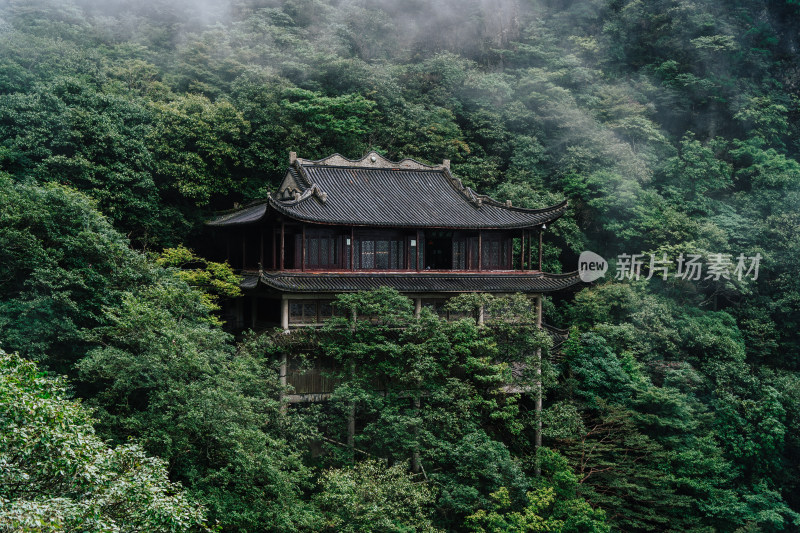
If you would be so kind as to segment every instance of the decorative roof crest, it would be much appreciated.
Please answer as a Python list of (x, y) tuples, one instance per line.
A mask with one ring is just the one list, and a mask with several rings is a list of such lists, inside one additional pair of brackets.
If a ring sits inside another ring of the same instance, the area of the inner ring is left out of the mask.
[(322, 159), (316, 160), (312, 160), (295, 157), (294, 161), (299, 165), (308, 166), (344, 166), (370, 168), (408, 169), (415, 170), (441, 170), (449, 167), (449, 161), (445, 160), (442, 164), (436, 165), (427, 165), (419, 162), (413, 159), (407, 158), (397, 162), (391, 161), (375, 151), (371, 151), (361, 159), (353, 160), (349, 159), (337, 153)]

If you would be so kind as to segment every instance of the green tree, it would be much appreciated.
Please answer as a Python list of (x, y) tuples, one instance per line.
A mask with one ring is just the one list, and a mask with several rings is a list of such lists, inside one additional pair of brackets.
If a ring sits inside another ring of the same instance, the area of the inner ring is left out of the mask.
[(4, 428), (0, 440), (0, 530), (34, 532), (73, 530), (100, 532), (112, 531), (131, 532), (144, 530), (162, 532), (185, 531), (211, 531), (206, 525), (204, 508), (188, 497), (181, 486), (168, 480), (166, 464), (161, 460), (146, 455), (138, 445), (130, 443), (111, 448), (97, 436), (92, 426), (94, 421), (80, 402), (68, 399), (68, 387), (64, 378), (52, 378), (39, 371), (35, 364), (0, 350), (0, 425)]
[(206, 205), (212, 200), (229, 194), (242, 185), (243, 177), (240, 169), (243, 138), (250, 131), (250, 126), (239, 111), (227, 100), (210, 101), (207, 97), (196, 95), (178, 96), (170, 102), (152, 104), (157, 116), (146, 140), (155, 160), (154, 178), (162, 190), (175, 193), (201, 206)]
[(319, 531), (331, 531), (351, 533), (362, 532), (437, 532), (432, 524), (433, 504), (435, 500), (435, 493), (428, 484), (407, 473), (407, 465), (403, 463), (388, 467), (379, 461), (368, 459), (349, 467), (326, 469), (319, 478), (320, 491), (313, 499), (314, 503), (322, 512), (325, 520), (324, 527)]
[(71, 365), (85, 354), (91, 344), (84, 333), (106, 322), (105, 311), (119, 304), (124, 290), (146, 283), (150, 270), (144, 257), (130, 250), (128, 241), (115, 231), (86, 196), (63, 186), (52, 184), (42, 186), (16, 183), (7, 176), (0, 175), (0, 305), (0, 338), (5, 346), (61, 372), (72, 374)]
[(481, 509), (466, 518), (465, 524), (469, 530), (477, 533), (502, 532), (552, 532), (565, 533), (570, 532), (607, 533), (612, 530), (605, 520), (606, 513), (602, 510), (594, 508), (583, 499), (577, 496), (578, 479), (569, 466), (566, 459), (554, 451), (547, 448), (539, 448), (538, 453), (538, 463), (542, 466), (543, 476), (537, 479), (535, 491), (528, 491), (526, 505), (516, 511), (507, 489), (503, 487), (490, 495), (493, 501), (490, 510)]
[(191, 250), (182, 245), (177, 247), (164, 249), (155, 261), (159, 266), (176, 268), (178, 276), (190, 286), (199, 290), (205, 299), (204, 304), (211, 310), (219, 310), (218, 300), (222, 298), (234, 298), (240, 296), (242, 292), (239, 285), (241, 280), (227, 263), (212, 262), (198, 256)]
[(311, 471), (301, 460), (301, 447), (308, 439), (298, 437), (289, 442), (287, 435), (308, 432), (301, 418), (287, 416), (278, 400), (281, 389), (276, 370), (261, 363), (262, 353), (243, 345), (236, 354), (230, 338), (211, 317), (206, 296), (167, 271), (158, 282), (125, 294), (121, 304), (107, 313), (108, 325), (94, 329), (92, 336), (97, 344), (78, 364), (81, 379), (90, 388), (103, 432), (119, 440), (135, 434), (146, 449), (168, 461), (172, 475), (209, 509), (210, 516), (219, 520), (226, 531), (253, 530), (266, 524), (273, 531), (295, 531), (312, 526), (317, 518), (312, 508), (300, 498), (311, 481)]
[[(471, 317), (449, 323), (426, 309), (416, 320), (410, 300), (388, 289), (338, 296), (339, 317), (329, 321), (321, 339), (321, 354), (339, 362), (340, 370), (335, 374), (341, 381), (331, 399), (331, 414), (326, 424), (340, 443), (346, 440), (347, 419), (353, 408), (360, 428), (354, 436), (354, 448), (393, 461), (411, 461), (438, 489), (437, 506), (442, 514), (436, 522), (439, 527), (453, 527), (467, 514), (488, 503), (488, 494), (506, 485), (516, 497), (523, 497), (530, 480), (503, 439), (508, 433), (520, 433), (518, 397), (503, 390), (510, 377), (509, 361), (500, 361), (495, 343), (488, 330), (480, 328)], [(332, 455), (342, 461), (352, 460), (352, 452), (346, 449)]]

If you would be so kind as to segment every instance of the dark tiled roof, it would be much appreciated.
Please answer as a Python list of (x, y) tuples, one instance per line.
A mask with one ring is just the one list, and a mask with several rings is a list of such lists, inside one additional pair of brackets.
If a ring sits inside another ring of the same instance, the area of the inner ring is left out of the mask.
[(221, 215), (206, 224), (213, 226), (229, 226), (247, 224), (259, 221), (263, 218), (267, 211), (267, 203), (261, 203), (249, 206)]
[(541, 209), (527, 209), (515, 207), (476, 193), (451, 175), (446, 165), (430, 166), (410, 160), (392, 162), (372, 153), (361, 160), (351, 161), (337, 155), (317, 161), (298, 159), (288, 171), (280, 190), (263, 203), (221, 216), (208, 224), (216, 226), (240, 224), (258, 220), (252, 217), (268, 204), (276, 211), (288, 217), (301, 221), (326, 224), (390, 227), (501, 229), (531, 227), (551, 222), (563, 215), (567, 207), (566, 202)]
[(243, 289), (254, 289), (259, 283), (267, 288), (282, 292), (305, 293), (330, 293), (353, 292), (387, 286), (405, 293), (463, 293), (468, 292), (513, 293), (517, 292), (528, 293), (549, 292), (563, 289), (580, 282), (577, 272), (565, 274), (530, 273), (459, 273), (449, 272), (385, 273), (375, 272), (323, 273), (271, 272), (261, 274), (260, 278), (255, 275), (246, 276), (242, 284)]

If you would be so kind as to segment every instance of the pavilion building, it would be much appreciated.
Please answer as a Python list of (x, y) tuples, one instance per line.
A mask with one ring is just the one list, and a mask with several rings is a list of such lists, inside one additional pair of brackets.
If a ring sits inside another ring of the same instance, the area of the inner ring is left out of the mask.
[(427, 165), (408, 159), (393, 163), (374, 151), (359, 160), (349, 160), (337, 154), (318, 160), (301, 159), (292, 151), (289, 167), (277, 191), (267, 198), (223, 214), (206, 223), (213, 229), (214, 249), (224, 250), (228, 262), (243, 275), (244, 298), (238, 298), (228, 311), (227, 321), (240, 328), (264, 329), (276, 325), (287, 331), (299, 327), (319, 324), (334, 313), (331, 303), (337, 294), (388, 286), (413, 299), (418, 313), (424, 305), (439, 309), (446, 299), (462, 293), (528, 294), (540, 304), (540, 295), (566, 288), (580, 281), (577, 272), (553, 275), (542, 271), (542, 235), (547, 226), (563, 215), (567, 207), (566, 202), (540, 209), (525, 209), (476, 193), (451, 174), (448, 159), (439, 165)]

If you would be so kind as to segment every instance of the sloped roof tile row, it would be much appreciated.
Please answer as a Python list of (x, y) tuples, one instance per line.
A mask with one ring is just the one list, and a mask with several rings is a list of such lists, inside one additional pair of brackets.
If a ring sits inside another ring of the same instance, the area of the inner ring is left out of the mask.
[(572, 286), (580, 281), (578, 273), (554, 274), (537, 272), (527, 273), (424, 272), (408, 273), (386, 272), (309, 273), (285, 272), (265, 272), (258, 275), (246, 275), (242, 284), (243, 289), (253, 289), (260, 285), (266, 288), (283, 292), (306, 293), (330, 293), (353, 292), (384, 287), (390, 287), (404, 293), (455, 293), (476, 292), (499, 293), (535, 293), (556, 291)]
[(507, 206), (476, 194), (467, 188), (460, 189), (447, 175), (445, 170), (423, 170), (379, 169), (351, 167), (301, 166), (305, 180), (328, 194), (325, 202), (315, 195), (299, 200), (281, 200), (270, 197), (270, 205), (286, 216), (307, 222), (386, 227), (417, 227), (495, 229), (530, 227), (551, 222), (566, 212), (566, 202), (542, 209), (526, 209)]
[(360, 161), (351, 161), (336, 155), (317, 161), (299, 159), (293, 162), (279, 191), (264, 200), (218, 217), (207, 223), (212, 226), (228, 226), (250, 224), (261, 220), (272, 210), (292, 219), (312, 223), (379, 227), (493, 229), (528, 228), (552, 222), (565, 213), (567, 201), (541, 209), (530, 209), (514, 207), (477, 193), (452, 176), (448, 168), (442, 165), (430, 166), (407, 160), (394, 163), (372, 153)]

